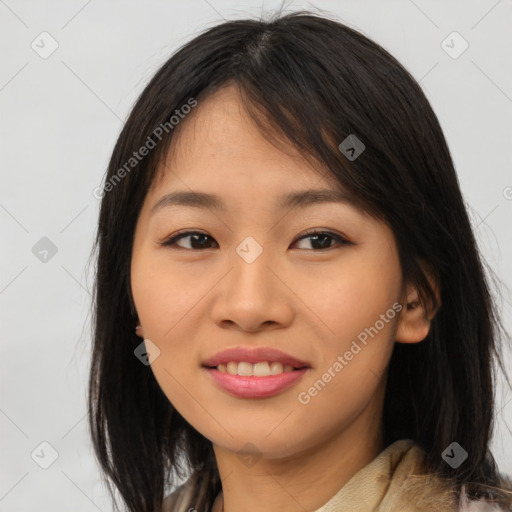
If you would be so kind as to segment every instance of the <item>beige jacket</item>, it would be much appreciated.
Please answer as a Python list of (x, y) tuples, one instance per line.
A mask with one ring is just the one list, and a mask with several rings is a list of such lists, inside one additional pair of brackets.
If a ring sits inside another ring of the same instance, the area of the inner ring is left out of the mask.
[[(456, 500), (454, 491), (438, 478), (421, 474), (420, 463), (423, 450), (410, 440), (401, 440), (395, 442), (382, 451), (374, 460), (360, 470), (326, 503), (314, 512), (487, 512), (496, 512), (504, 510), (491, 503), (479, 501), (468, 501), (464, 493), (461, 504)], [(164, 512), (188, 512), (187, 499), (191, 490), (187, 482), (164, 500)], [(222, 492), (217, 499), (222, 502)]]

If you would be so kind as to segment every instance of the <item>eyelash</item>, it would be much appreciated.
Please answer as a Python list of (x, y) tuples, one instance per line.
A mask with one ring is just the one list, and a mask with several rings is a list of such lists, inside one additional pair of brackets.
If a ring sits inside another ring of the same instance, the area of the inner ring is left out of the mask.
[[(317, 235), (323, 235), (328, 236), (335, 240), (341, 246), (355, 245), (341, 236), (335, 233), (327, 231), (318, 231), (313, 229), (307, 231), (295, 240), (294, 240), (293, 244), (305, 238)], [(160, 246), (169, 247), (175, 246), (177, 241), (188, 236), (195, 235), (200, 235), (213, 238), (204, 233), (196, 231), (184, 231), (173, 236), (159, 243)], [(310, 249), (314, 252), (320, 252), (332, 249), (336, 245), (323, 249)], [(201, 251), (207, 249), (191, 249), (180, 247), (177, 248), (192, 251)]]

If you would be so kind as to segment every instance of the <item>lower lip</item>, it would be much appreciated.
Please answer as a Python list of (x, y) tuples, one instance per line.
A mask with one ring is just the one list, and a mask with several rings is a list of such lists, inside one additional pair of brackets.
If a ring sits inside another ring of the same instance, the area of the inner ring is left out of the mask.
[(308, 368), (302, 368), (289, 372), (263, 377), (246, 376), (232, 375), (227, 373), (221, 372), (215, 368), (207, 368), (207, 372), (220, 387), (234, 396), (245, 398), (263, 398), (273, 396), (290, 387), (303, 377)]

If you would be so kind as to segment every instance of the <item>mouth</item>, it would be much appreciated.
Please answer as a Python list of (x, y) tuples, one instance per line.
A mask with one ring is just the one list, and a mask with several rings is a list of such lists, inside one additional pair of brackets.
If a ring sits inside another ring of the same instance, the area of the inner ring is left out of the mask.
[(257, 347), (249, 348), (241, 347), (226, 350), (219, 353), (203, 362), (202, 366), (220, 388), (232, 395), (243, 398), (263, 398), (273, 396), (294, 385), (312, 367), (307, 363), (270, 347)]
[(265, 377), (272, 376), (308, 368), (306, 365), (295, 366), (287, 364), (283, 365), (283, 363), (276, 361), (262, 361), (254, 363), (255, 364), (245, 361), (230, 361), (225, 364), (220, 363), (216, 366), (204, 366), (209, 369), (215, 369), (224, 374), (235, 375), (247, 377)]

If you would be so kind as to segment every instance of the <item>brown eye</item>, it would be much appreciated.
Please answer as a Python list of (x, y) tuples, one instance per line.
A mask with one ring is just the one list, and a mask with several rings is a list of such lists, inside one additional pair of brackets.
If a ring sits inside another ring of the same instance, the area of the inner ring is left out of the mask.
[(304, 235), (300, 237), (297, 241), (298, 242), (305, 239), (310, 239), (312, 246), (318, 250), (325, 250), (331, 248), (332, 246), (331, 242), (334, 240), (334, 242), (340, 245), (353, 245), (353, 244), (338, 234), (326, 231), (309, 231)]
[(190, 247), (186, 247), (178, 246), (178, 247), (190, 250), (197, 250), (208, 249), (208, 239), (213, 240), (210, 236), (200, 232), (194, 231), (186, 231), (173, 236), (160, 244), (160, 245), (165, 246), (175, 246), (179, 240), (183, 239), (190, 238)]
[[(183, 249), (190, 250), (202, 250), (211, 248), (211, 242), (215, 239), (204, 233), (196, 231), (186, 231), (174, 235), (160, 244), (161, 246), (172, 247), (176, 246)], [(305, 239), (310, 239), (313, 249), (316, 251), (329, 249), (333, 246), (332, 241), (340, 245), (352, 245), (354, 244), (336, 233), (325, 231), (315, 231), (313, 230), (303, 235), (294, 242), (295, 243)], [(189, 238), (189, 247), (184, 247), (177, 244), (178, 241)]]

